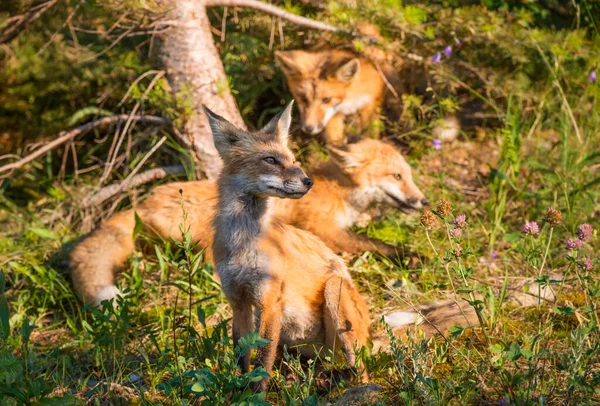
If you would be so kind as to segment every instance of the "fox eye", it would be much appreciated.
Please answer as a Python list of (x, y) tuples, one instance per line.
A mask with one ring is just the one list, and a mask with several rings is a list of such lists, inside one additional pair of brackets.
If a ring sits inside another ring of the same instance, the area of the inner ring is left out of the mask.
[(267, 157), (263, 159), (263, 160), (269, 164), (273, 165), (277, 164), (277, 160), (273, 157)]
[(331, 102), (331, 98), (329, 97), (325, 97), (327, 98), (323, 98), (322, 101), (323, 104), (327, 104)]
[(399, 181), (403, 179), (402, 178), (401, 174), (395, 173), (397, 174), (393, 174), (393, 177), (397, 180)]

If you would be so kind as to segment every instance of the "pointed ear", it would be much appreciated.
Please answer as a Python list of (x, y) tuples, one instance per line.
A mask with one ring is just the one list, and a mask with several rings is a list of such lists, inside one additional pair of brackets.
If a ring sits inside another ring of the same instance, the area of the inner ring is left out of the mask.
[(347, 62), (337, 69), (335, 76), (337, 80), (346, 82), (354, 79), (358, 74), (360, 70), (360, 61), (357, 57)]
[(335, 147), (331, 145), (327, 145), (327, 147), (333, 160), (337, 162), (339, 166), (345, 169), (357, 167), (361, 165), (362, 161), (361, 157), (356, 154), (352, 152)]
[(275, 51), (275, 59), (276, 63), (281, 69), (288, 78), (293, 77), (297, 77), (305, 75), (305, 70), (302, 65), (299, 61), (301, 55), (301, 51)]
[(289, 137), (289, 131), (291, 124), (292, 117), (291, 115), (294, 99), (288, 104), (284, 110), (271, 119), (269, 123), (261, 130), (264, 132), (270, 134), (276, 134), (278, 138), (283, 144), (287, 145)]
[(206, 105), (201, 105), (207, 117), (213, 136), (215, 146), (221, 157), (223, 157), (227, 150), (233, 145), (239, 141), (244, 134), (244, 132), (236, 127), (224, 118), (210, 110)]

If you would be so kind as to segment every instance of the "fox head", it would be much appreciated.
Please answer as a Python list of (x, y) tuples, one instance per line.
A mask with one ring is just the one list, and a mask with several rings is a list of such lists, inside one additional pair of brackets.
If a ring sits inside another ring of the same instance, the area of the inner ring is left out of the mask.
[(208, 118), (213, 135), (215, 146), (224, 163), (221, 178), (227, 177), (238, 187), (243, 191), (259, 197), (301, 198), (311, 189), (313, 182), (298, 165), (295, 161), (294, 155), (288, 147), (289, 130), (291, 119), (292, 101), (284, 111), (277, 115), (261, 130), (253, 133), (239, 129), (222, 117), (203, 106), (205, 112)]
[(423, 193), (414, 183), (411, 168), (400, 153), (392, 146), (381, 141), (370, 139), (363, 139), (358, 142), (341, 147), (329, 147), (332, 158), (336, 161), (342, 170), (351, 180), (355, 187), (354, 198), (358, 204), (366, 206), (375, 203), (386, 203), (403, 211), (408, 212), (419, 209), (429, 204)]
[(346, 97), (350, 86), (359, 73), (360, 69), (360, 60), (347, 53), (338, 53), (334, 58), (331, 54), (317, 53), (297, 50), (293, 51), (275, 51), (276, 63), (282, 70), (286, 77), (289, 89), (297, 102), (301, 114), (302, 130), (307, 133), (313, 135), (322, 132), (330, 119), (342, 109), (342, 104)]

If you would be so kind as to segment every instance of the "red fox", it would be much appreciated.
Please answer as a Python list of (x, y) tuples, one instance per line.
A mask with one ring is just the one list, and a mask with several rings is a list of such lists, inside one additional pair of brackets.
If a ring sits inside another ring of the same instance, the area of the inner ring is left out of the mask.
[[(294, 156), (287, 146), (291, 116), (291, 104), (259, 132), (251, 133), (240, 130), (205, 107), (217, 149), (223, 161), (223, 170), (218, 181), (218, 200), (214, 226), (215, 235), (213, 245), (214, 262), (225, 294), (233, 310), (233, 345), (241, 338), (255, 329), (255, 317), (260, 336), (271, 341), (257, 351), (256, 364), (271, 373), (278, 346), (285, 344), (289, 346), (308, 345), (301, 348), (322, 347), (327, 350), (343, 349), (350, 367), (355, 365), (355, 346), (361, 347), (367, 344), (369, 337), (369, 313), (365, 302), (358, 292), (343, 261), (313, 234), (283, 223), (273, 216), (271, 202), (273, 198), (300, 199), (311, 189), (313, 182), (295, 162)], [(242, 372), (249, 371), (250, 355), (248, 352), (240, 361)], [(268, 377), (255, 384), (254, 391), (267, 390)]]
[[(337, 148), (330, 148), (332, 158), (316, 167), (310, 174), (315, 181), (312, 191), (302, 199), (278, 199), (273, 206), (273, 214), (283, 222), (311, 232), (324, 241), (326, 245), (336, 252), (360, 254), (366, 251), (377, 251), (391, 258), (395, 257), (397, 248), (377, 240), (353, 233), (349, 230), (370, 205), (380, 203), (406, 211), (416, 210), (428, 204), (427, 199), (414, 183), (411, 169), (402, 156), (392, 145), (377, 140), (363, 139), (356, 143)], [(182, 198), (179, 191), (183, 192), (183, 205), (188, 215), (187, 222), (194, 241), (199, 241), (198, 248), (206, 248), (212, 246), (213, 236), (211, 222), (215, 212), (217, 190), (215, 182), (201, 181), (168, 183), (154, 188), (150, 196), (135, 208), (116, 214), (75, 246), (70, 256), (73, 283), (76, 291), (85, 302), (98, 305), (104, 300), (111, 298), (119, 293), (114, 284), (114, 271), (122, 266), (135, 249), (133, 234), (135, 226), (135, 211), (149, 233), (166, 240), (180, 238), (179, 226), (182, 222)], [(211, 252), (207, 250), (208, 260)]]
[(289, 89), (297, 102), (301, 116), (302, 128), (305, 133), (315, 135), (324, 131), (325, 142), (339, 145), (346, 142), (345, 120), (346, 116), (358, 114), (361, 128), (365, 128), (370, 124), (377, 109), (381, 107), (384, 96), (384, 82), (377, 69), (369, 60), (344, 50), (332, 50), (313, 52), (296, 50), (292, 51), (275, 51), (276, 62), (286, 77)]

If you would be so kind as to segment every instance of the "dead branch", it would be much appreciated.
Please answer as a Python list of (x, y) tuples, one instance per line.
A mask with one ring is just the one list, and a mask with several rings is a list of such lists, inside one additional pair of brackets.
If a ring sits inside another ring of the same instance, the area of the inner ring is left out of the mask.
[(88, 199), (84, 199), (83, 207), (87, 208), (98, 205), (122, 191), (137, 187), (156, 180), (164, 178), (170, 175), (185, 173), (185, 168), (179, 164), (174, 166), (170, 166), (151, 169), (140, 174), (127, 179), (125, 181), (109, 185), (100, 190)]
[(280, 18), (288, 21), (296, 25), (319, 30), (326, 31), (350, 34), (349, 32), (334, 26), (321, 22), (310, 19), (305, 17), (299, 16), (283, 10), (276, 6), (256, 0), (209, 0), (204, 4), (208, 7), (242, 7), (255, 9)]
[(0, 29), (0, 44), (4, 44), (10, 42), (15, 38), (33, 22), (39, 18), (49, 9), (55, 5), (59, 0), (50, 0), (33, 8), (22, 15), (11, 18), (8, 24)]
[(94, 128), (100, 127), (126, 120), (132, 119), (136, 121), (147, 123), (159, 126), (163, 126), (171, 124), (169, 120), (161, 117), (141, 115), (131, 116), (127, 114), (107, 117), (90, 122), (71, 130), (60, 133), (58, 138), (48, 143), (34, 152), (18, 161), (0, 167), (0, 173), (12, 170), (17, 169), (43, 155), (54, 148), (72, 139), (77, 136)]

